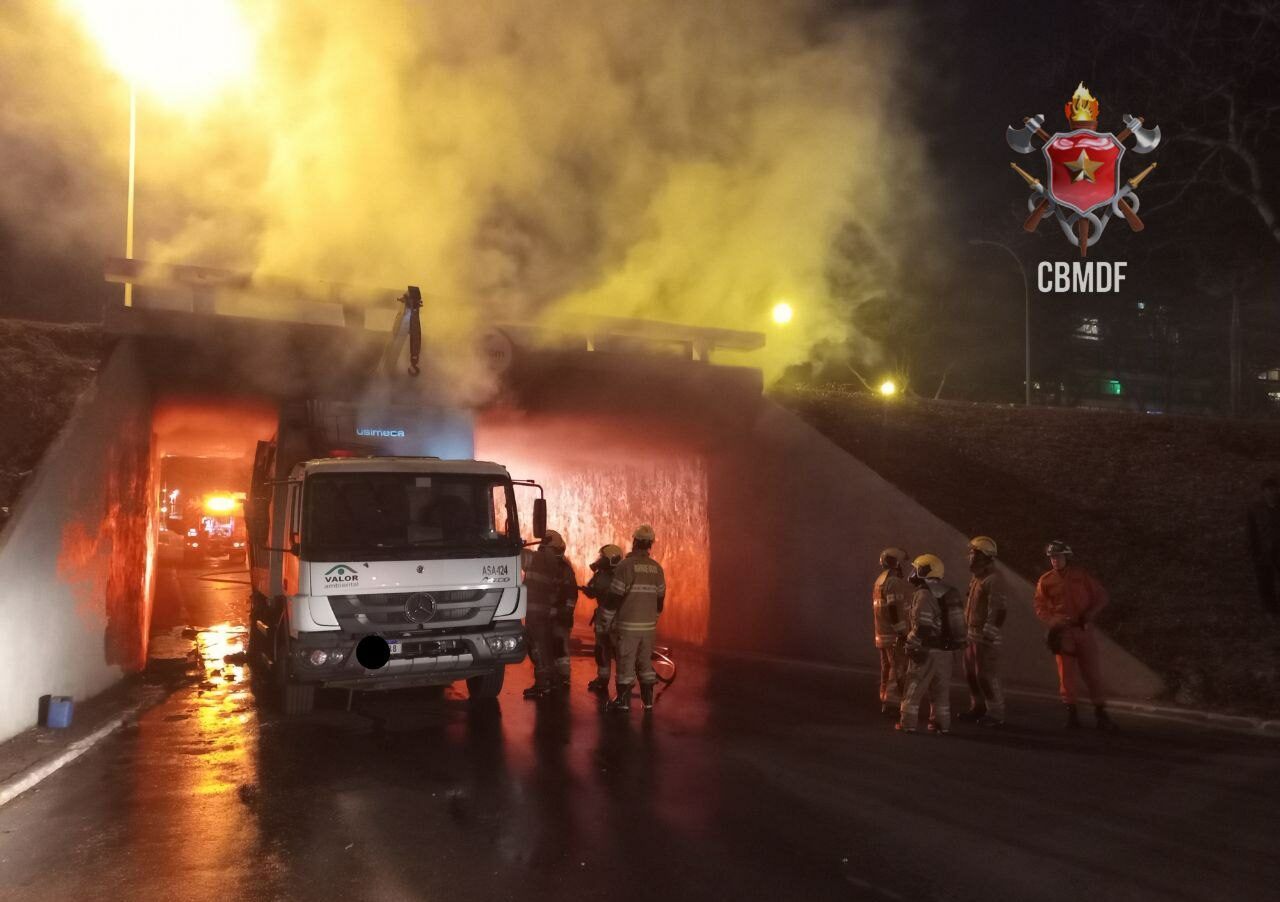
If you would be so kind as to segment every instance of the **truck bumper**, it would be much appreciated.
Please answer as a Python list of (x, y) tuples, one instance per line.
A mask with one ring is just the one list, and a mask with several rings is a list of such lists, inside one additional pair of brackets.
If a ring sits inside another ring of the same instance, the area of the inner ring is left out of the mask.
[[(517, 621), (499, 624), (487, 630), (399, 638), (405, 647), (405, 654), (393, 655), (386, 665), (375, 670), (366, 668), (356, 659), (356, 648), (360, 638), (336, 631), (299, 633), (290, 643), (291, 673), (294, 682), (309, 683), (328, 688), (358, 689), (363, 691), (449, 684), (456, 681), (487, 674), (501, 666), (520, 663), (526, 656), (523, 626)], [(487, 640), (491, 638), (516, 638), (520, 641), (514, 651), (494, 652)], [(342, 654), (341, 661), (317, 665), (311, 663), (311, 653), (318, 649)]]

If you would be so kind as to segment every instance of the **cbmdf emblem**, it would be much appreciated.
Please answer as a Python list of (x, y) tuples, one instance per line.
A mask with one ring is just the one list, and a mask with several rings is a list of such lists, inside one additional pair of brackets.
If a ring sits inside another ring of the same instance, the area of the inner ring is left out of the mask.
[[(1056, 219), (1068, 241), (1080, 249), (1081, 258), (1099, 241), (1113, 216), (1123, 217), (1134, 232), (1143, 231), (1144, 225), (1138, 214), (1141, 202), (1135, 190), (1156, 166), (1154, 162), (1129, 180), (1122, 179), (1121, 168), (1127, 150), (1144, 155), (1154, 150), (1162, 139), (1159, 127), (1147, 129), (1142, 118), (1126, 114), (1123, 118), (1124, 129), (1117, 134), (1097, 130), (1100, 104), (1081, 82), (1064, 109), (1070, 130), (1049, 134), (1044, 128), (1044, 114), (1025, 118), (1022, 129), (1007, 128), (1007, 144), (1021, 155), (1040, 151), (1048, 177), (1039, 180), (1015, 163), (1010, 164), (1031, 189), (1024, 229), (1034, 232), (1046, 214)], [(1132, 148), (1125, 143), (1133, 138)]]

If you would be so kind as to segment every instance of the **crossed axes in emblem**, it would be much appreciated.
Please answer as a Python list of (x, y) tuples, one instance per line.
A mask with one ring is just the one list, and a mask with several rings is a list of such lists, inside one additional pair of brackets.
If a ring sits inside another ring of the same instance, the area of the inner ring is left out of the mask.
[[(1028, 232), (1035, 231), (1044, 215), (1052, 211), (1068, 240), (1080, 248), (1081, 257), (1087, 257), (1087, 249), (1098, 241), (1113, 214), (1123, 216), (1133, 231), (1141, 231), (1145, 226), (1137, 214), (1141, 202), (1134, 189), (1158, 166), (1153, 163), (1136, 176), (1128, 180), (1101, 216), (1091, 212), (1083, 214), (1072, 211), (1064, 213), (1040, 181), (1012, 162), (1010, 167), (1023, 178), (1032, 192), (1028, 199), (1029, 215), (1023, 227)], [(1047, 143), (1053, 138), (1042, 128), (1044, 116), (1026, 117), (1022, 130), (1008, 127), (1006, 136), (1009, 147), (1025, 155), (1036, 149), (1032, 141), (1033, 136)], [(1135, 138), (1134, 152), (1144, 154), (1156, 148), (1161, 137), (1159, 128), (1147, 129), (1143, 127), (1143, 119), (1125, 114), (1125, 129), (1113, 137), (1121, 144), (1131, 136)]]

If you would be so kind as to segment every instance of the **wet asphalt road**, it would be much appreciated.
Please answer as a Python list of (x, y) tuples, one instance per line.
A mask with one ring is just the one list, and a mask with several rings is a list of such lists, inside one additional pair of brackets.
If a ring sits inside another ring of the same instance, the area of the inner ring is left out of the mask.
[[(460, 693), (417, 691), (359, 696), (348, 713), (344, 693), (325, 699), (316, 715), (290, 722), (257, 705), (243, 668), (222, 662), (238, 646), (234, 631), (216, 629), (201, 635), (208, 671), (202, 685), (186, 684), (129, 728), (0, 811), (0, 899), (258, 900), (719, 899), (1263, 899), (1279, 884), (1280, 743), (1122, 717), (1121, 736), (1061, 735), (1056, 705), (1027, 701), (1011, 706), (1017, 725), (997, 734), (962, 727), (951, 737), (897, 735), (874, 711), (871, 677), (798, 675), (682, 655), (677, 681), (661, 696), (654, 714), (603, 715), (583, 688), (594, 664), (577, 658), (571, 695), (534, 704), (521, 699), (528, 666), (512, 669), (500, 701), (473, 707)], [(243, 572), (162, 574), (155, 622), (211, 625), (242, 616)]]

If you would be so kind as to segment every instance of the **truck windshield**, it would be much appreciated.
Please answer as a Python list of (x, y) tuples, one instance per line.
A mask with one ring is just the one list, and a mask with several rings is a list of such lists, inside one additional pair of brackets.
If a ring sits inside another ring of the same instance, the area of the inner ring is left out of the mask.
[(340, 474), (317, 474), (307, 479), (304, 489), (303, 557), (310, 560), (400, 560), (511, 556), (519, 553), (521, 546), (512, 489), (508, 480), (484, 475), (356, 472)]

